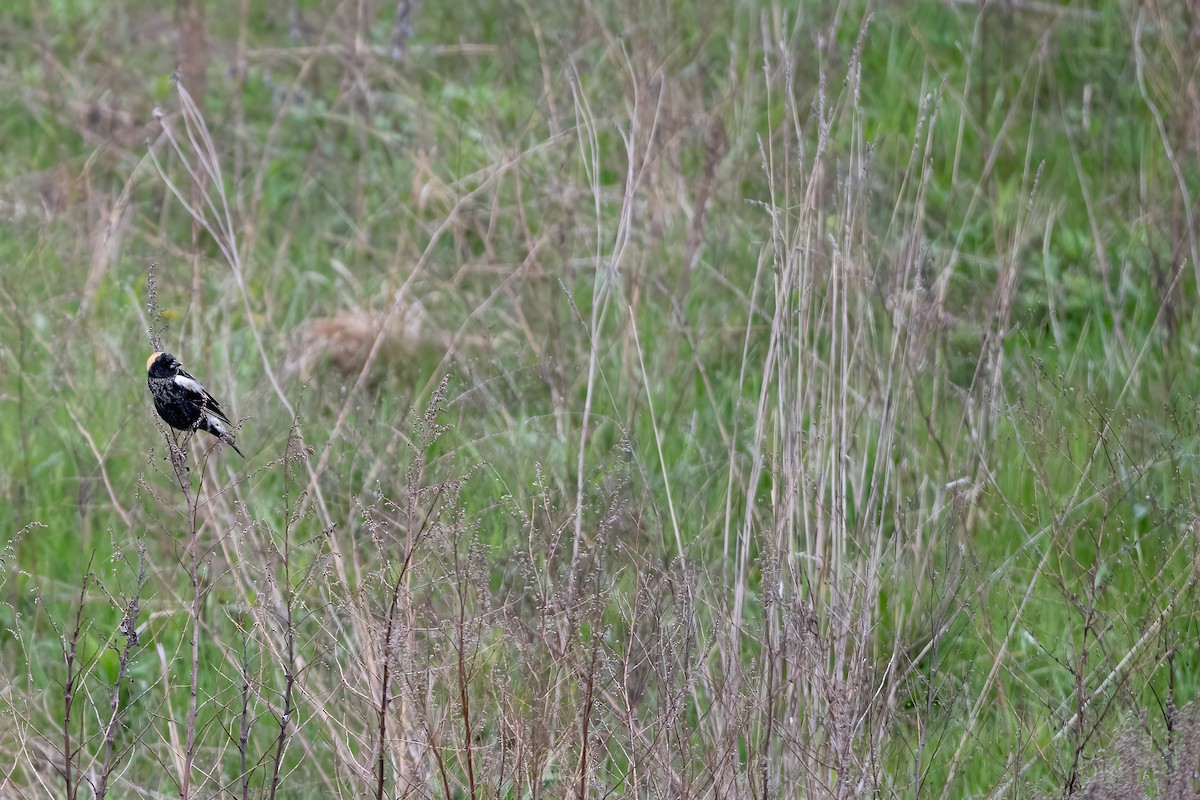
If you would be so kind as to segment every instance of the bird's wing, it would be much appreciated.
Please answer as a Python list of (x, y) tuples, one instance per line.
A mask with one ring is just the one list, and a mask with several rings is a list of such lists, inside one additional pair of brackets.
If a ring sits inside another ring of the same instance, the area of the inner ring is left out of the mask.
[(219, 419), (232, 425), (232, 422), (221, 409), (218, 403), (199, 381), (184, 370), (180, 369), (174, 379), (174, 383), (188, 394), (188, 399), (210, 412)]

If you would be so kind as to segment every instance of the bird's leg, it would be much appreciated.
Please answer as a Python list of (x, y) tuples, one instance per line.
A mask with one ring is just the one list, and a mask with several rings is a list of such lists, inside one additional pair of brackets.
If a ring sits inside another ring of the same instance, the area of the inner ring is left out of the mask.
[(192, 428), (183, 434), (181, 445), (181, 449), (184, 449), (186, 456), (186, 450), (191, 440), (195, 435), (197, 431), (197, 428)]
[(189, 468), (187, 464), (186, 439), (181, 444), (175, 431), (171, 430), (169, 443), (170, 459), (173, 469), (180, 484), (181, 488), (186, 488), (187, 476), (189, 472)]
[(193, 437), (196, 435), (196, 427), (183, 432), (180, 444), (181, 451), (183, 452), (185, 460), (189, 452), (189, 446)]

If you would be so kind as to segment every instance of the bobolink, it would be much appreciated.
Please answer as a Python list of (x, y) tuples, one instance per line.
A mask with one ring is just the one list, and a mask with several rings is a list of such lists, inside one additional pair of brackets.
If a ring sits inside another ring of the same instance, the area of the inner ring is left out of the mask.
[(184, 431), (203, 430), (225, 442), (244, 458), (228, 428), (232, 423), (209, 392), (191, 375), (181, 368), (181, 364), (171, 353), (155, 352), (147, 360), (148, 384), (158, 414), (170, 427)]

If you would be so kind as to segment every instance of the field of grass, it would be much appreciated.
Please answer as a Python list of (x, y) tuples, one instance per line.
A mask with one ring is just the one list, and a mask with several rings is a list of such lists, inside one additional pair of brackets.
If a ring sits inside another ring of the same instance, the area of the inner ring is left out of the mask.
[[(1200, 787), (1200, 499), (1198, 471), (1200, 290), (1200, 16), (1185, 2), (797, 3), (602, 0), (457, 4), (251, 0), (13, 0), (0, 14), (0, 797), (655, 798), (1190, 796)], [(152, 413), (143, 362), (161, 348), (176, 354), (237, 419), (244, 460), (206, 437), (173, 439)]]

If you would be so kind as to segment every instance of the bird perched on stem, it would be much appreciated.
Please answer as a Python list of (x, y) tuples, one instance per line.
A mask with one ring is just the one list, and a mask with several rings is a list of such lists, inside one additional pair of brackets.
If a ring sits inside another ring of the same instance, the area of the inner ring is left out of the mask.
[(172, 428), (183, 431), (203, 430), (226, 443), (244, 458), (229, 430), (233, 423), (220, 407), (218, 403), (199, 381), (183, 369), (181, 364), (171, 353), (155, 352), (147, 359), (148, 384), (157, 413)]

